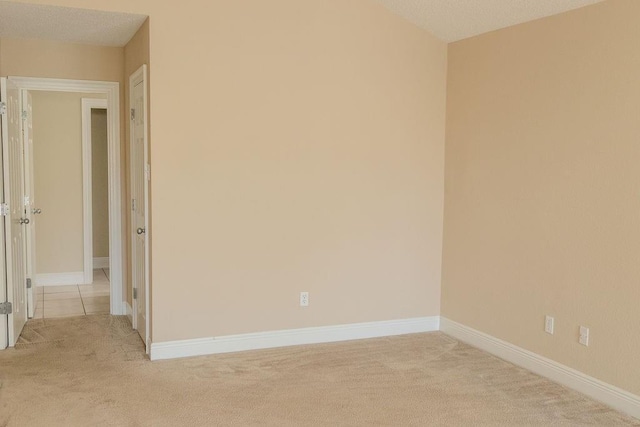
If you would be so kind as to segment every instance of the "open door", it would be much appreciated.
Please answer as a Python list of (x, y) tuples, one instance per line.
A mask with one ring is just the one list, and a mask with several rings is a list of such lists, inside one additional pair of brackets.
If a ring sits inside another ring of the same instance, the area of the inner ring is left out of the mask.
[(147, 348), (147, 353), (149, 348), (148, 300), (149, 260), (148, 233), (148, 196), (150, 173), (148, 161), (147, 132), (147, 89), (146, 64), (130, 76), (130, 78), (131, 134), (131, 193), (132, 203), (131, 236), (133, 293), (133, 327), (137, 329)]
[(24, 185), (24, 164), (21, 134), (20, 90), (10, 81), (3, 77), (0, 83), (2, 101), (5, 105), (2, 117), (3, 124), (2, 128), (3, 186), (3, 203), (4, 215), (7, 301), (11, 303), (11, 308), (8, 315), (8, 345), (13, 346), (17, 340), (27, 320), (27, 289), (26, 274), (25, 227), (29, 222), (26, 213)]
[(37, 207), (35, 199), (34, 184), (33, 176), (34, 166), (33, 127), (33, 118), (32, 97), (30, 92), (25, 90), (22, 96), (22, 108), (24, 156), (24, 163), (25, 167), (24, 178), (26, 209), (26, 218), (30, 220), (25, 229), (26, 253), (27, 299), (27, 310), (29, 319), (34, 317), (37, 300), (37, 296), (35, 279), (37, 274), (36, 265), (36, 216), (42, 212)]
[[(0, 350), (4, 349), (8, 347), (8, 314), (5, 314), (9, 307), (8, 293), (5, 257), (5, 229), (4, 224), (0, 224), (0, 308), (0, 343)], [(8, 137), (8, 116), (6, 83), (6, 79), (2, 78), (0, 81), (0, 143), (1, 147), (6, 146), (4, 142)], [(7, 214), (5, 201), (4, 186), (0, 186), (1, 215)], [(0, 163), (0, 169), (3, 169), (4, 161), (4, 154), (2, 149), (0, 149), (0, 155), (2, 159)]]

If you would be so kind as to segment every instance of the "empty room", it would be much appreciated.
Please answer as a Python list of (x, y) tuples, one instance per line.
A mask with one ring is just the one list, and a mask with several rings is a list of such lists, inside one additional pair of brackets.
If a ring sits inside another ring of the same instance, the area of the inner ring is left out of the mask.
[[(2, 184), (0, 269), (0, 426), (136, 425), (452, 425), (640, 425), (640, 167), (640, 2), (633, 0), (185, 0), (179, 3), (149, 0), (0, 0), (0, 75), (2, 79)], [(99, 147), (78, 118), (74, 168), (60, 164), (61, 148), (37, 134), (43, 123), (59, 124), (60, 108), (41, 109), (50, 94), (63, 96), (102, 128)], [(54, 245), (32, 240), (54, 216), (78, 225), (73, 232), (49, 225)], [(59, 284), (73, 287), (80, 305), (55, 294)], [(89, 217), (102, 224), (100, 234), (80, 223)], [(78, 193), (70, 203), (70, 185), (59, 180), (72, 175)], [(101, 176), (99, 189), (86, 179), (92, 169)], [(50, 168), (54, 173), (43, 181), (37, 173)], [(76, 253), (72, 264), (62, 255)]]

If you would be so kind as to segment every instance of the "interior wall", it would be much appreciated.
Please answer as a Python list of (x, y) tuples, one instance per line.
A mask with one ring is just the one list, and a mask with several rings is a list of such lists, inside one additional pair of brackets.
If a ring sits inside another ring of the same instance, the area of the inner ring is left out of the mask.
[[(157, 22), (152, 14), (151, 49), (154, 70), (152, 84), (153, 276), (154, 342), (241, 333), (439, 315), (443, 193), (446, 45), (370, 0), (346, 2), (215, 2), (206, 13), (194, 13), (190, 7), (172, 13), (171, 21), (181, 32), (167, 31), (168, 17), (163, 10)], [(192, 230), (181, 226), (174, 207), (195, 202), (197, 215)], [(300, 308), (299, 292), (310, 291), (310, 307)]]
[[(639, 323), (640, 279), (640, 170), (638, 166), (640, 125), (640, 1), (614, 0), (451, 44), (449, 52), (445, 219), (442, 315), (640, 395), (640, 370), (635, 369), (640, 351)], [(590, 327), (591, 341), (588, 348), (578, 344), (579, 325)], [(544, 333), (544, 315), (555, 316), (555, 335)]]
[[(124, 75), (125, 111), (130, 111), (129, 92), (129, 77), (145, 63), (147, 66), (147, 90), (148, 98), (150, 95), (149, 86), (151, 70), (150, 71), (149, 34), (149, 20), (147, 20), (124, 48)], [(129, 182), (130, 168), (131, 167), (129, 159), (130, 155), (130, 120), (124, 121), (124, 129), (126, 137), (124, 147), (125, 153), (124, 157), (126, 160), (124, 167), (126, 176), (126, 182)], [(131, 259), (132, 258), (128, 257), (128, 276), (125, 296), (128, 303), (133, 306), (132, 296)], [(131, 217), (128, 216), (125, 226), (127, 238), (126, 243), (130, 248), (132, 235), (131, 226)], [(130, 185), (127, 185), (126, 191), (128, 206), (130, 206), (131, 194), (131, 190)], [(149, 233), (148, 240), (151, 240), (152, 233)], [(150, 98), (146, 104), (150, 106)], [(149, 131), (149, 145), (151, 139)], [(150, 127), (150, 119), (148, 125)]]
[[(150, 16), (151, 102), (153, 298), (152, 302), (154, 342), (281, 329), (439, 315), (443, 200), (446, 45), (371, 0), (298, 2), (290, 0), (236, 2), (187, 0), (178, 8), (163, 2), (44, 0), (39, 3), (144, 13)], [(304, 310), (298, 305), (299, 291), (310, 291), (311, 305)], [(191, 205), (190, 214), (181, 216), (176, 210)]]
[(32, 91), (33, 107), (34, 183), (34, 199), (38, 208), (42, 209), (42, 214), (34, 218), (37, 238), (36, 253), (38, 274), (75, 273), (83, 271), (84, 250), (83, 231), (83, 185), (82, 162), (82, 117), (81, 98), (100, 98), (100, 95), (62, 92)]
[(108, 152), (107, 109), (92, 109), (91, 113), (92, 163), (92, 216), (93, 258), (109, 258), (109, 214), (108, 191)]
[(123, 48), (116, 47), (94, 46), (53, 41), (22, 39), (2, 38), (2, 49), (0, 53), (0, 75), (5, 76), (35, 77), (122, 82), (123, 58)]

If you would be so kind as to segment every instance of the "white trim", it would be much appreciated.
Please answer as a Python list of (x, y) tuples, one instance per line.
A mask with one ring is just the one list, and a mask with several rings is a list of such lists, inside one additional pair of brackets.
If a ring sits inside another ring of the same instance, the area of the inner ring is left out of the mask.
[(131, 321), (133, 316), (133, 311), (131, 306), (127, 301), (123, 301), (123, 312)]
[(80, 271), (80, 272), (55, 273), (41, 274), (36, 274), (36, 286), (47, 286), (70, 285), (78, 285), (83, 283), (84, 279), (84, 272)]
[(439, 331), (439, 316), (429, 317), (339, 325), (264, 332), (167, 342), (151, 343), (150, 360), (159, 360), (215, 354), (289, 346), (334, 342), (417, 333)]
[(83, 223), (84, 249), (83, 254), (84, 276), (84, 284), (91, 284), (93, 281), (93, 229), (92, 206), (92, 109), (107, 109), (107, 99), (82, 98), (82, 149), (83, 165), (82, 169), (83, 173)]
[(459, 340), (481, 349), (519, 366), (566, 386), (628, 414), (640, 419), (640, 397), (566, 366), (527, 350), (466, 326), (442, 317), (441, 322), (441, 331)]
[(93, 268), (96, 269), (109, 268), (109, 257), (94, 257), (93, 260)]
[(122, 213), (121, 200), (122, 189), (121, 176), (120, 106), (120, 86), (118, 82), (111, 82), (23, 77), (9, 77), (21, 90), (37, 90), (107, 94), (108, 155), (109, 205), (109, 226), (110, 276), (111, 314), (118, 315), (123, 314), (122, 309), (124, 276), (123, 265)]

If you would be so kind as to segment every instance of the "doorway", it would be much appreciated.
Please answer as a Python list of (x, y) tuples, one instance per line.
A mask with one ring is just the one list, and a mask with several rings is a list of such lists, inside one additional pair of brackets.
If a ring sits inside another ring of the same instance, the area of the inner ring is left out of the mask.
[[(122, 226), (120, 156), (119, 83), (11, 77), (8, 80), (23, 94), (22, 99), (26, 100), (29, 93), (45, 92), (56, 93), (81, 93), (105, 97), (106, 106), (107, 141), (108, 209), (108, 292), (111, 297), (108, 305), (109, 313), (117, 315), (126, 314), (122, 296), (123, 277), (122, 258), (123, 251)], [(74, 281), (73, 285), (78, 286), (88, 285), (93, 282), (93, 257), (90, 251), (89, 256), (83, 256), (83, 268), (81, 278), (77, 276), (69, 279)], [(27, 223), (31, 229), (46, 211), (32, 202), (33, 191), (25, 199), (25, 211)], [(28, 297), (27, 306), (32, 309), (32, 316), (37, 310), (39, 300), (46, 303), (43, 292), (39, 293), (37, 286)], [(38, 264), (36, 255), (27, 276), (35, 284), (47, 285), (48, 276), (38, 278), (33, 266)], [(85, 186), (83, 193), (83, 213), (91, 211), (90, 197), (86, 197), (87, 192), (91, 192), (91, 186)], [(9, 346), (15, 344), (20, 331), (9, 329)], [(91, 164), (90, 147), (83, 151), (83, 164)], [(84, 243), (93, 241), (92, 232), (83, 232)], [(33, 152), (32, 147), (26, 146), (25, 153)], [(30, 138), (25, 137), (25, 142), (34, 141)], [(89, 265), (89, 278), (85, 273)], [(83, 174), (88, 171), (85, 166)], [(25, 126), (27, 132), (30, 126)], [(107, 273), (101, 272), (106, 277)]]
[(107, 100), (100, 94), (88, 94), (72, 92), (25, 91), (23, 95), (25, 159), (25, 181), (31, 184), (27, 194), (34, 220), (27, 228), (27, 274), (33, 278), (34, 305), (29, 305), (29, 317), (46, 319), (91, 314), (108, 314), (110, 310), (109, 269)]

